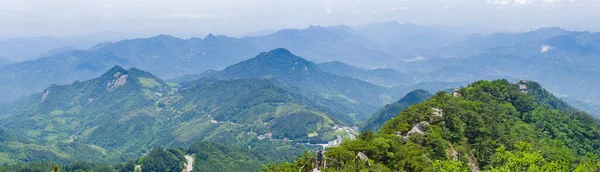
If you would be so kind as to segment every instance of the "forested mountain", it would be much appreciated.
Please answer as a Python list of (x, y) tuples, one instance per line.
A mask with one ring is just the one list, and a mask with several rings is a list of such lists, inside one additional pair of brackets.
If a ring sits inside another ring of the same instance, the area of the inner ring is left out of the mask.
[(403, 98), (396, 102), (385, 106), (370, 117), (363, 125), (362, 130), (377, 131), (382, 127), (384, 123), (391, 119), (395, 117), (403, 110), (414, 104), (420, 103), (428, 99), (433, 96), (431, 93), (425, 90), (419, 89), (420, 90), (415, 90), (406, 94)]
[[(355, 140), (345, 140), (339, 147), (329, 148), (325, 154), (328, 165), (323, 171), (334, 171), (338, 170), (355, 171), (365, 170), (378, 171), (404, 170), (409, 171), (467, 171), (472, 170), (501, 171), (596, 171), (600, 169), (599, 153), (600, 145), (600, 122), (583, 112), (576, 110), (544, 89), (537, 82), (527, 81), (512, 84), (505, 80), (479, 81), (459, 90), (458, 94), (452, 95), (440, 92), (425, 102), (411, 106), (386, 123), (378, 133), (364, 132)], [(310, 162), (315, 155), (306, 154), (295, 161), (267, 166), (266, 171), (279, 171), (303, 169), (313, 169), (316, 165)]]
[[(304, 142), (325, 143), (341, 133), (334, 129), (334, 125), (344, 126), (357, 123), (349, 115), (356, 107), (323, 98), (312, 93), (279, 84), (275, 79), (244, 79), (220, 80), (202, 79), (180, 85), (164, 81), (147, 72), (133, 68), (128, 70), (116, 66), (98, 78), (86, 81), (78, 81), (68, 85), (54, 85), (37, 94), (32, 95), (11, 104), (5, 105), (0, 114), (0, 126), (10, 134), (22, 136), (19, 140), (10, 140), (3, 145), (9, 150), (6, 154), (1, 154), (1, 158), (12, 159), (8, 162), (32, 162), (48, 160), (59, 162), (87, 161), (110, 162), (118, 162), (138, 157), (156, 147), (187, 146), (191, 143), (203, 141), (226, 143), (242, 146), (261, 147), (285, 140), (294, 144), (278, 146), (273, 149), (301, 147)], [(32, 156), (36, 151), (42, 151), (45, 156)], [(267, 132), (269, 140), (262, 140)], [(271, 142), (270, 138), (280, 140)]]
[(286, 86), (294, 87), (311, 92), (325, 99), (343, 104), (346, 107), (353, 109), (349, 114), (354, 122), (363, 121), (380, 106), (390, 101), (389, 89), (379, 86), (357, 79), (335, 75), (326, 72), (313, 63), (295, 55), (283, 48), (279, 48), (268, 52), (262, 53), (253, 58), (228, 67), (223, 70), (206, 74), (204, 78), (230, 79), (241, 78), (252, 79), (271, 78)]

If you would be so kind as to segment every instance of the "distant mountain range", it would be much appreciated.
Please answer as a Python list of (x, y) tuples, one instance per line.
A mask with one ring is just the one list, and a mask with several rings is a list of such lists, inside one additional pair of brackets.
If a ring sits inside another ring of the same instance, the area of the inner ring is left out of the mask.
[(49, 55), (48, 52), (55, 52), (62, 49), (87, 49), (99, 43), (116, 41), (132, 37), (123, 33), (111, 31), (106, 31), (102, 32), (99, 32), (76, 36), (58, 37), (45, 36), (39, 37), (26, 37), (16, 38), (0, 39), (0, 56), (3, 56), (14, 61), (19, 61), (34, 60), (41, 57), (45, 57)]
[[(286, 29), (262, 36), (236, 38), (224, 36), (209, 35), (203, 38), (181, 39), (166, 35), (99, 44), (86, 50), (74, 50), (70, 48), (58, 48), (44, 54), (38, 59), (0, 66), (0, 102), (9, 102), (30, 94), (41, 91), (52, 84), (68, 84), (78, 80), (86, 80), (100, 75), (114, 65), (118, 65), (129, 68), (133, 67), (150, 72), (163, 79), (180, 78), (176, 81), (186, 81), (185, 77), (198, 78), (197, 75), (210, 70), (219, 70), (264, 52), (277, 48), (285, 48), (304, 58), (318, 63), (325, 72), (364, 80), (380, 86), (391, 87), (399, 86), (408, 87), (417, 83), (447, 82), (454, 83), (466, 83), (482, 79), (494, 79), (505, 78), (511, 80), (526, 79), (537, 80), (558, 96), (580, 101), (586, 107), (600, 107), (600, 93), (592, 89), (600, 86), (596, 79), (598, 75), (596, 64), (599, 58), (600, 37), (598, 33), (568, 31), (560, 28), (543, 28), (529, 32), (513, 33), (499, 33), (484, 35), (467, 35), (447, 30), (441, 27), (429, 27), (393, 22), (369, 24), (354, 28), (341, 25), (328, 27), (314, 26), (303, 29)], [(580, 89), (570, 89), (572, 85)]]

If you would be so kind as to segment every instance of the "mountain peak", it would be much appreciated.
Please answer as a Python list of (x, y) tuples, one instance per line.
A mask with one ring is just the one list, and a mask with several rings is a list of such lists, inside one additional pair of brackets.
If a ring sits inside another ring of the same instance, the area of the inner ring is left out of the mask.
[(312, 62), (309, 61), (292, 53), (288, 50), (284, 48), (277, 48), (270, 51), (265, 53), (265, 52), (261, 53), (255, 57), (253, 59), (266, 63), (270, 64), (283, 65), (285, 64), (293, 66), (299, 66), (297, 65), (306, 66), (313, 66)]
[(566, 31), (566, 30), (560, 27), (543, 27), (545, 28), (540, 28), (535, 31)]
[(563, 34), (569, 31), (562, 29), (564, 28), (556, 27), (546, 27), (544, 28), (540, 28), (536, 30), (529, 32), (531, 33), (547, 35), (558, 35)]
[(217, 37), (211, 33), (210, 33), (203, 39), (209, 39)]
[(150, 38), (153, 39), (180, 39), (173, 36), (165, 34), (161, 34), (153, 37)]
[(102, 75), (102, 78), (116, 78), (121, 76), (122, 75), (131, 75), (128, 77), (140, 77), (153, 78), (157, 78), (153, 75), (145, 71), (134, 68), (126, 69), (118, 65), (116, 65)]
[(274, 76), (281, 79), (284, 78), (288, 79), (298, 75), (311, 75), (320, 70), (314, 63), (293, 54), (288, 50), (283, 48), (278, 48), (267, 52), (263, 52), (253, 58), (228, 67), (221, 72), (214, 74), (215, 75), (223, 75), (217, 78), (255, 78), (272, 77)]
[(128, 71), (122, 67), (118, 65), (113, 66), (110, 70), (108, 70), (105, 74), (115, 73), (118, 72), (125, 73)]
[(270, 54), (285, 55), (287, 55), (296, 56), (293, 54), (288, 50), (284, 48), (277, 48), (272, 50), (266, 53)]
[(397, 102), (412, 102), (421, 101), (429, 98), (429, 97), (433, 96), (429, 91), (422, 89), (419, 89), (412, 91), (407, 94), (400, 100)]

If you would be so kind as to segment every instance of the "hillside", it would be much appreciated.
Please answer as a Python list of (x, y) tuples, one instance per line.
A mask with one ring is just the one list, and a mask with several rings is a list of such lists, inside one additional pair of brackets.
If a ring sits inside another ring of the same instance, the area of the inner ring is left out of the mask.
[[(170, 88), (166, 83), (150, 74), (134, 68), (129, 70), (116, 66), (100, 77), (92, 80), (76, 82), (70, 85), (54, 85), (48, 88), (43, 92), (30, 96), (11, 105), (14, 110), (0, 123), (2, 127), (33, 142), (49, 147), (59, 147), (54, 153), (59, 155), (64, 160), (70, 159), (75, 156), (85, 159), (95, 158), (100, 160), (100, 157), (109, 153), (113, 155), (123, 153), (137, 156), (137, 153), (125, 150), (134, 150), (143, 151), (141, 145), (146, 145), (150, 143), (149, 137), (160, 139), (161, 133), (155, 130), (164, 125), (156, 125), (169, 118), (165, 116), (160, 116), (157, 110), (155, 101), (162, 95), (169, 94)], [(23, 156), (24, 160), (29, 158)]]
[[(9, 150), (4, 154), (0, 154), (0, 158), (11, 159), (10, 163), (52, 160), (58, 162), (70, 162), (78, 160), (112, 163), (136, 158), (156, 147), (183, 147), (195, 142), (208, 141), (233, 144), (238, 146), (265, 147), (286, 140), (294, 144), (277, 146), (273, 149), (288, 147), (289, 151), (296, 147), (303, 147), (303, 143), (325, 143), (338, 135), (347, 135), (334, 130), (334, 125), (346, 126), (354, 122), (344, 111), (347, 107), (295, 88), (280, 86), (272, 80), (237, 79), (233, 80), (209, 80), (203, 79), (179, 85), (163, 81), (150, 73), (133, 68), (128, 70), (116, 66), (98, 78), (86, 81), (78, 81), (68, 85), (54, 85), (41, 92), (7, 105), (0, 112), (0, 128), (13, 135), (23, 136), (18, 140), (1, 144)], [(47, 157), (34, 156), (36, 151), (42, 151)], [(269, 139), (263, 140), (267, 132)]]
[[(600, 164), (598, 160), (600, 144), (600, 123), (585, 113), (571, 107), (545, 90), (537, 82), (527, 81), (520, 84), (527, 89), (520, 90), (519, 85), (510, 83), (504, 79), (494, 81), (479, 81), (459, 90), (457, 97), (440, 91), (432, 98), (422, 103), (411, 106), (386, 123), (378, 133), (364, 132), (354, 141), (346, 140), (338, 147), (328, 149), (326, 155), (329, 166), (322, 171), (344, 170), (353, 171), (361, 170), (384, 171), (396, 170), (417, 171), (467, 171), (471, 170), (500, 171), (596, 171), (600, 169)], [(304, 155), (295, 162), (271, 165), (264, 170), (272, 171), (296, 170), (305, 165), (304, 169), (312, 169), (313, 165), (307, 161), (315, 155)], [(358, 160), (354, 157), (361, 151), (361, 159), (368, 158), (368, 162)]]
[(308, 91), (325, 99), (342, 104), (349, 108), (355, 107), (349, 114), (354, 114), (353, 117), (356, 122), (365, 120), (382, 105), (389, 101), (388, 89), (384, 87), (379, 86), (360, 80), (353, 78), (335, 75), (325, 72), (314, 63), (297, 56), (285, 49), (281, 48), (262, 53), (253, 58), (228, 67), (220, 71), (205, 74), (205, 78), (230, 79), (240, 78), (251, 79), (272, 78), (285, 86), (295, 87), (304, 91)]
[(415, 90), (406, 94), (403, 98), (396, 102), (391, 104), (385, 105), (382, 109), (378, 111), (369, 118), (363, 125), (362, 130), (378, 131), (382, 127), (384, 123), (391, 119), (395, 117), (403, 110), (414, 104), (420, 103), (432, 97), (431, 93), (425, 90), (419, 89), (420, 90)]

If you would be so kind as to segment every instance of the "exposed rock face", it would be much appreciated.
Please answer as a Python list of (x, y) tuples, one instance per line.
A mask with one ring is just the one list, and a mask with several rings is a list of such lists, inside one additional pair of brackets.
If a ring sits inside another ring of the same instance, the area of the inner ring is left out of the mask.
[[(429, 122), (423, 121), (417, 124), (413, 125), (410, 131), (409, 130), (405, 136), (403, 136), (403, 142), (406, 142), (411, 135), (415, 133), (421, 134), (425, 134), (424, 133), (426, 129), (425, 125), (427, 125), (435, 121), (431, 120)], [(432, 108), (431, 116), (434, 117), (443, 118), (443, 110), (439, 108)], [(398, 136), (401, 136), (402, 133), (400, 132), (396, 132), (397, 137)]]
[(413, 125), (413, 126), (410, 131), (408, 131), (406, 135), (403, 138), (403, 142), (406, 142), (411, 135), (415, 133), (421, 134), (425, 134), (424, 133), (426, 129), (425, 124), (430, 124), (427, 122), (420, 122), (420, 123)]
[(460, 95), (459, 90), (458, 88), (454, 90), (453, 93), (453, 97), (458, 97)]
[(523, 93), (528, 93), (527, 82), (526, 80), (521, 80), (516, 83), (519, 87), (520, 91)]
[(49, 93), (49, 89), (47, 89), (45, 93), (42, 95), (40, 103), (43, 103), (47, 97)]
[(439, 108), (432, 108), (432, 113), (430, 114), (434, 117), (443, 117), (443, 110)]
[(111, 91), (117, 88), (126, 84), (128, 75), (126, 74), (121, 75), (121, 73), (120, 72), (116, 72), (113, 76), (116, 78), (108, 82), (106, 86), (108, 91)]
[(363, 161), (368, 161), (369, 159), (367, 155), (361, 152), (358, 152), (356, 156), (358, 158)]

